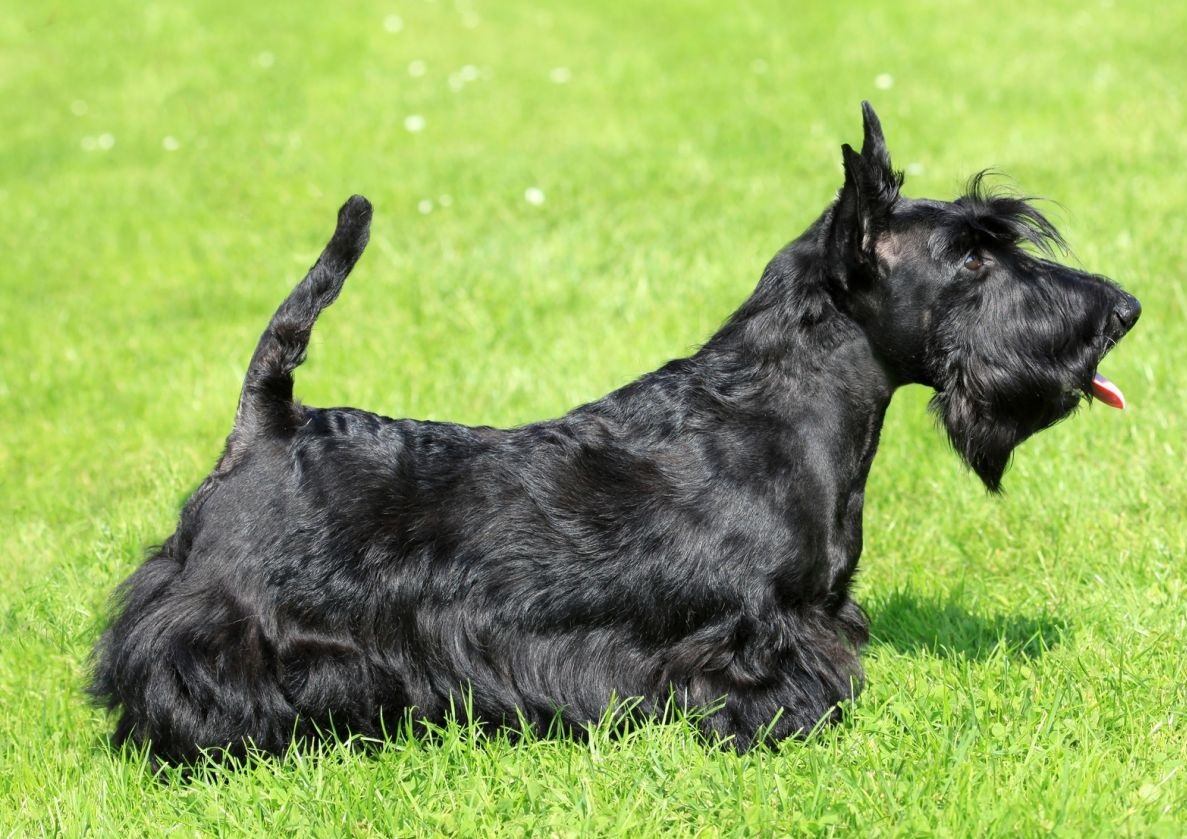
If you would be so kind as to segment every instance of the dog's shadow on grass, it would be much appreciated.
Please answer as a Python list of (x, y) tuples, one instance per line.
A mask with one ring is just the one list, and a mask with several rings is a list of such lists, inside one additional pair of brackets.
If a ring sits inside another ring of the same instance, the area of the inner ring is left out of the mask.
[(946, 597), (920, 595), (908, 590), (900, 590), (866, 603), (871, 622), (871, 646), (886, 647), (906, 654), (926, 652), (945, 657), (959, 657), (968, 660), (983, 660), (1000, 651), (1010, 656), (1033, 659), (1066, 640), (1072, 629), (1065, 620), (1049, 613), (1033, 614), (987, 614), (971, 611), (963, 605), (959, 594)]

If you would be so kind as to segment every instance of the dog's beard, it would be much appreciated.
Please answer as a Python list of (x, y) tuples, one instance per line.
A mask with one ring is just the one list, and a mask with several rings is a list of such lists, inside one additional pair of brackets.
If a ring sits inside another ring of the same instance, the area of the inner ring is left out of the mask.
[(1063, 390), (1052, 398), (1009, 405), (1008, 409), (997, 407), (994, 402), (957, 387), (949, 387), (937, 391), (931, 402), (931, 406), (943, 423), (953, 447), (991, 492), (1001, 491), (1001, 480), (1014, 449), (1032, 435), (1069, 416), (1080, 403), (1079, 391)]
[(1103, 330), (1095, 325), (1106, 323), (1107, 309), (1077, 321), (1048, 321), (1046, 331), (1036, 324), (1027, 344), (969, 340), (968, 317), (952, 317), (940, 325), (925, 353), (936, 392), (929, 406), (943, 424), (955, 450), (992, 493), (1001, 491), (1001, 481), (1014, 449), (1031, 436), (1070, 416), (1084, 399), (1100, 398), (1110, 405), (1121, 398), (1119, 389), (1096, 371), (1099, 364), (1114, 342), (1103, 340)]

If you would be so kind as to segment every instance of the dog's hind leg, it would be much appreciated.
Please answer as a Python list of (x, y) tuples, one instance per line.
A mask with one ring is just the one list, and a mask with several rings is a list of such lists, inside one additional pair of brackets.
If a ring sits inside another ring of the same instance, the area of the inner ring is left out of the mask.
[(336, 299), (347, 277), (368, 243), (372, 208), (366, 198), (355, 194), (339, 210), (336, 230), (321, 255), (305, 277), (279, 307), (260, 339), (248, 367), (238, 407), (234, 429), (228, 441), (227, 455), (233, 457), (240, 446), (259, 433), (281, 433), (291, 430), (299, 421), (299, 413), (293, 401), (293, 370), (303, 362), (313, 326), (319, 314)]

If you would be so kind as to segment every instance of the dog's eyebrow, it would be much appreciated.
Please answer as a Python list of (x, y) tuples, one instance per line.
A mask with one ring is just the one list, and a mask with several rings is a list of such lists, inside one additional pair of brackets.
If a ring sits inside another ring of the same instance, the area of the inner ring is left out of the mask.
[(1028, 245), (1045, 255), (1055, 257), (1069, 250), (1066, 242), (1056, 227), (1033, 203), (1035, 199), (1018, 195), (987, 185), (986, 179), (990, 172), (982, 171), (971, 177), (964, 195), (949, 204), (929, 205), (925, 210), (933, 229), (928, 242), (929, 249), (936, 258), (956, 258), (978, 243), (988, 247)]

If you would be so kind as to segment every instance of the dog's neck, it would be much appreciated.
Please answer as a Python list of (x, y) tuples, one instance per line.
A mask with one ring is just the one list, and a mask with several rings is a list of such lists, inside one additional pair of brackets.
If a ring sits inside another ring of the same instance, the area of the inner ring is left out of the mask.
[[(720, 414), (723, 425), (733, 425), (729, 432), (763, 447), (764, 456), (775, 466), (769, 492), (770, 500), (786, 509), (803, 509), (816, 505), (834, 514), (819, 517), (820, 534), (808, 534), (808, 543), (824, 546), (824, 555), (812, 579), (795, 582), (818, 595), (823, 585), (830, 600), (844, 598), (861, 552), (864, 490), (886, 411), (897, 382), (879, 359), (861, 327), (832, 302), (816, 225), (772, 259), (754, 293), (691, 361), (700, 384), (734, 410)], [(748, 454), (735, 452), (744, 463)]]
[(788, 518), (783, 541), (772, 545), (769, 575), (781, 601), (841, 606), (861, 552), (864, 489), (895, 380), (878, 358), (861, 327), (835, 305), (829, 292), (818, 224), (772, 259), (755, 291), (716, 334), (691, 358), (679, 359), (592, 404), (577, 409), (575, 416), (595, 415), (614, 424), (617, 434), (639, 446), (687, 448), (685, 457), (706, 470), (695, 479), (723, 494), (720, 504), (744, 503), (789, 516), (795, 510), (819, 509), (821, 516)]
[(750, 402), (750, 407), (766, 412), (784, 407), (793, 416), (809, 402), (820, 403), (819, 395), (830, 395), (852, 415), (882, 417), (899, 382), (877, 353), (861, 326), (834, 303), (825, 264), (825, 250), (819, 233), (827, 214), (799, 238), (784, 248), (770, 261), (755, 291), (691, 360), (705, 381), (727, 389), (735, 398)]

